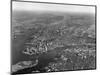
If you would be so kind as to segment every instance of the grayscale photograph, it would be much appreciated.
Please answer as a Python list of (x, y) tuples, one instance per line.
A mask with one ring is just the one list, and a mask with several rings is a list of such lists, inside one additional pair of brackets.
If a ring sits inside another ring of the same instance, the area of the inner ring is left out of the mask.
[(86, 5), (74, 4), (54, 3), (44, 2), (26, 1), (12, 1), (11, 10), (11, 73), (12, 75), (21, 74), (29, 74), (42, 73), (57, 72), (72, 71), (91, 70), (95, 70), (96, 68), (96, 6), (94, 5)]

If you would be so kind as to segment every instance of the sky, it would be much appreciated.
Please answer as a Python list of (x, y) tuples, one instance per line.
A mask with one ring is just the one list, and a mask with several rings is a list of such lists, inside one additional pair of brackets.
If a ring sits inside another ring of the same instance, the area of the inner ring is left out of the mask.
[(42, 3), (38, 3), (34, 2), (36, 3), (32, 2), (21, 2), (13, 1), (12, 4), (12, 10), (21, 10), (34, 11), (50, 11), (63, 12), (78, 12), (82, 13), (80, 12), (85, 13), (95, 13), (95, 7), (91, 6), (84, 6), (72, 5), (68, 5), (54, 4), (50, 4)]

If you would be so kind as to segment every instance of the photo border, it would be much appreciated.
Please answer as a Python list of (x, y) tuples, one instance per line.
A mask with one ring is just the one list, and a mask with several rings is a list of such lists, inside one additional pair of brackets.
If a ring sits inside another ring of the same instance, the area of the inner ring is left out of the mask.
[[(65, 5), (70, 5), (83, 6), (95, 7), (95, 33), (96, 39), (95, 37), (96, 41), (96, 49), (95, 47), (96, 52), (95, 53), (96, 56), (95, 63), (96, 61), (95, 65), (95, 69), (85, 69), (81, 70), (83, 69), (75, 70), (71, 70), (57, 71), (58, 72), (67, 72), (71, 71), (69, 72), (74, 71), (79, 71), (92, 70), (96, 70), (97, 68), (97, 5), (93, 5), (81, 4), (75, 4), (67, 3), (63, 3), (49, 2), (35, 1), (29, 1), (15, 0), (11, 0), (10, 3), (10, 29), (11, 27), (10, 32), (10, 64), (11, 62), (10, 67), (10, 74), (13, 75), (12, 72), (12, 48), (11, 50), (12, 46), (12, 42), (11, 44), (12, 40), (12, 11), (13, 13), (12, 6), (13, 8), (12, 3), (13, 2), (22, 2), (35, 3), (49, 4)], [(40, 73), (28, 73), (31, 74), (41, 74), (42, 72)], [(55, 72), (43, 72), (44, 73), (57, 73)]]

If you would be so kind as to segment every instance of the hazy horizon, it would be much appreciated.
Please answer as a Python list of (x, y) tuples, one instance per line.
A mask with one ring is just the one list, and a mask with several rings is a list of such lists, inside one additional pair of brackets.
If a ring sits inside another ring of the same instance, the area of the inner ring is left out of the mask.
[(73, 5), (69, 5), (65, 4), (67, 5), (55, 4), (50, 4), (42, 3), (38, 3), (24, 2), (19, 2), (13, 1), (12, 4), (12, 10), (15, 11), (39, 11), (43, 12), (46, 11), (59, 12), (68, 12), (81, 13), (90, 13), (94, 14), (95, 12), (95, 7), (89, 6), (83, 6)]

